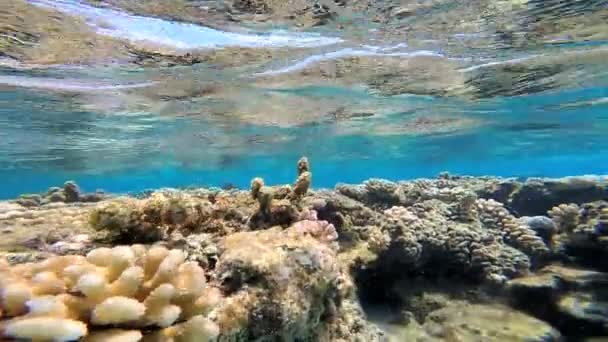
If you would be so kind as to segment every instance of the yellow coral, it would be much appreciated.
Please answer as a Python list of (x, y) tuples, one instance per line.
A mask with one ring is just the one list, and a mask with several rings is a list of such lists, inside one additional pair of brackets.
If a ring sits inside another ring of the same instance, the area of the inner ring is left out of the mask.
[[(161, 341), (206, 341), (218, 337), (218, 326), (204, 316), (222, 300), (219, 290), (207, 286), (204, 270), (194, 263), (185, 261), (184, 252), (177, 250), (168, 250), (162, 247), (146, 248), (140, 245), (110, 248), (99, 248), (92, 251), (86, 257), (70, 256), (54, 257), (39, 263), (10, 266), (5, 261), (0, 262), (0, 315), (0, 331), (4, 336), (13, 338), (48, 341), (70, 341), (85, 337), (87, 341), (138, 341), (143, 336), (139, 329), (158, 330), (155, 334), (162, 337)], [(127, 329), (99, 329), (109, 325)], [(96, 326), (95, 333), (88, 335), (89, 326)]]

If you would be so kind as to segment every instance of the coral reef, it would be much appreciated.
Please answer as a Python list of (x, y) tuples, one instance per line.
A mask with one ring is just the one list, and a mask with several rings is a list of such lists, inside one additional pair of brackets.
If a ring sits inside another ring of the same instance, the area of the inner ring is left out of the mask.
[(482, 199), (492, 199), (501, 203), (516, 215), (525, 216), (544, 215), (553, 207), (563, 203), (570, 203), (579, 204), (608, 199), (608, 181), (603, 177), (569, 177), (557, 179), (548, 179), (532, 178), (522, 181), (512, 178), (484, 177), (452, 176), (448, 174), (441, 174), (437, 179), (420, 179), (404, 182), (394, 182), (374, 179), (366, 181), (359, 185), (337, 184), (336, 191), (361, 202), (371, 207), (381, 207), (385, 209), (395, 205), (407, 206), (417, 202), (429, 199), (438, 199), (445, 200), (450, 197), (452, 192), (463, 193), (472, 192)]
[(71, 181), (64, 182), (63, 188), (55, 187), (49, 188), (47, 192), (42, 194), (25, 194), (20, 196), (15, 202), (25, 207), (34, 207), (44, 205), (51, 203), (63, 202), (64, 203), (89, 202), (98, 202), (107, 198), (106, 194), (100, 190), (94, 193), (83, 193), (75, 182)]
[[(0, 330), (4, 336), (21, 339), (40, 340), (69, 341), (86, 336), (91, 339), (107, 339), (128, 336), (138, 341), (145, 331), (157, 329), (153, 333), (166, 340), (211, 340), (219, 335), (218, 326), (203, 316), (217, 305), (221, 297), (219, 290), (206, 286), (205, 271), (195, 263), (185, 261), (185, 256), (182, 251), (155, 247), (148, 249), (141, 245), (94, 249), (85, 256), (69, 256), (53, 257), (39, 263), (10, 266), (3, 264), (0, 269), (0, 285), (2, 321)], [(119, 327), (126, 330), (114, 330), (107, 327)]]
[[(26, 208), (15, 202), (0, 202), (0, 228), (8, 242), (0, 247), (8, 262), (1, 265), (0, 295), (2, 300), (0, 331), (8, 337), (71, 340), (84, 336), (85, 342), (115, 339), (169, 341), (195, 340), (202, 335), (221, 341), (273, 340), (336, 341), (381, 341), (384, 333), (371, 323), (376, 305), (387, 307), (391, 323), (400, 327), (396, 332), (383, 326), (385, 333), (423, 340), (474, 339), (491, 335), (506, 339), (559, 338), (554, 328), (529, 316), (544, 320), (569, 337), (606, 333), (604, 321), (596, 313), (604, 309), (607, 243), (608, 206), (604, 200), (585, 202), (579, 200), (604, 195), (578, 193), (606, 186), (602, 181), (548, 180), (528, 182), (488, 177), (459, 177), (442, 174), (437, 178), (395, 183), (374, 178), (359, 185), (338, 185), (335, 190), (310, 190), (310, 164), (304, 157), (296, 165), (296, 180), (292, 185), (266, 186), (261, 178), (252, 179), (250, 190), (193, 189), (181, 190), (163, 189), (138, 197), (111, 197), (97, 203), (59, 202)], [(548, 208), (547, 212), (513, 209), (532, 183), (545, 188), (546, 197), (537, 197), (536, 208)], [(181, 288), (196, 288), (196, 295), (180, 295)], [(152, 244), (94, 249), (104, 243), (113, 245)], [(150, 266), (155, 255), (169, 266)], [(71, 184), (61, 194), (79, 193)], [(568, 204), (553, 203), (568, 193)], [(582, 267), (547, 265), (557, 261)], [(32, 331), (31, 326), (48, 327), (44, 332)], [(513, 309), (495, 305), (496, 300), (511, 305)], [(501, 330), (504, 325), (519, 327), (509, 332)], [(136, 288), (124, 285), (131, 280), (138, 280)], [(192, 272), (196, 275), (186, 279), (180, 272)], [(497, 317), (503, 317), (500, 324), (488, 324)], [(457, 316), (456, 307), (467, 309)], [(518, 217), (522, 211), (533, 216)], [(530, 331), (535, 324), (543, 329)]]

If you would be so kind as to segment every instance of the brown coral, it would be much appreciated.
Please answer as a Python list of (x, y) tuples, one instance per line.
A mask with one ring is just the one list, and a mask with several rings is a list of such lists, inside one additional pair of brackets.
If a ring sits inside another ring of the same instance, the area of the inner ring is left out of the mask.
[(561, 204), (561, 205), (554, 207), (550, 210), (548, 212), (549, 217), (553, 220), (557, 228), (559, 233), (569, 233), (574, 232), (579, 224), (580, 209), (578, 205), (574, 204)]
[(237, 197), (228, 202), (217, 195), (212, 201), (187, 193), (156, 192), (146, 199), (118, 198), (98, 206), (90, 215), (90, 223), (95, 229), (105, 232), (108, 240), (121, 243), (142, 243), (158, 241), (174, 231), (179, 231), (186, 235), (192, 233), (208, 232), (223, 235), (232, 231), (246, 229), (247, 213), (240, 213), (239, 201), (243, 201), (247, 204), (248, 198)]
[[(502, 282), (507, 279), (527, 272), (530, 266), (529, 258), (519, 250), (507, 245), (491, 231), (483, 228), (479, 222), (472, 224), (466, 224), (450, 220), (450, 205), (437, 200), (428, 200), (408, 208), (402, 207), (394, 207), (385, 211), (382, 223), (376, 233), (370, 234), (372, 250), (380, 256), (379, 263), (392, 269), (405, 265), (411, 269), (424, 268), (426, 263), (434, 260), (443, 264), (446, 269), (454, 268), (462, 270), (470, 274), (492, 282)], [(392, 265), (391, 260), (399, 265)]]
[(492, 200), (478, 199), (476, 203), (479, 214), (480, 220), (487, 229), (498, 231), (506, 243), (507, 243), (531, 256), (542, 256), (549, 253), (549, 249), (540, 236), (539, 236), (529, 227), (510, 214), (508, 210), (504, 207), (502, 203)]
[[(0, 264), (0, 311), (3, 315), (0, 324), (0, 331), (4, 336), (22, 339), (66, 341), (74, 340), (88, 335), (90, 327), (100, 331), (89, 336), (89, 340), (108, 340), (117, 335), (137, 340), (142, 336), (140, 329), (147, 331), (156, 329), (158, 334), (168, 337), (185, 336), (197, 337), (201, 341), (210, 340), (218, 335), (217, 326), (204, 317), (218, 302), (219, 295), (217, 290), (207, 286), (204, 270), (194, 263), (185, 261), (185, 254), (178, 250), (168, 250), (162, 247), (146, 248), (140, 245), (109, 248), (100, 248), (93, 250), (86, 256), (66, 256), (54, 257), (38, 263), (9, 266), (5, 263)], [(132, 330), (130, 331), (102, 329), (108, 325)]]
[(297, 220), (299, 208), (298, 204), (303, 197), (307, 194), (311, 184), (311, 176), (310, 167), (307, 157), (302, 157), (297, 163), (296, 167), (298, 176), (293, 186), (279, 186), (275, 187), (265, 186), (262, 178), (254, 178), (251, 183), (250, 190), (251, 197), (258, 201), (259, 205), (258, 210), (250, 219), (250, 226), (256, 229), (262, 227), (269, 227), (275, 225), (280, 225), (287, 226)]

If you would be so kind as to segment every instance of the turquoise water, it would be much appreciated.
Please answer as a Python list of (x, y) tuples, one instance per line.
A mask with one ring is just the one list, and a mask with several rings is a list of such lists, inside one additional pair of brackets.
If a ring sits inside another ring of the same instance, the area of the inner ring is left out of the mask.
[[(139, 191), (150, 188), (201, 185), (221, 186), (230, 184), (245, 188), (253, 175), (259, 175), (274, 183), (286, 183), (293, 179), (293, 165), (300, 155), (308, 155), (314, 166), (314, 185), (321, 187), (331, 187), (337, 182), (358, 182), (371, 177), (381, 177), (395, 180), (434, 176), (443, 171), (458, 174), (514, 176), (559, 176), (608, 173), (608, 104), (587, 104), (591, 100), (608, 96), (608, 88), (594, 88), (498, 99), (460, 105), (463, 114), (489, 123), (462, 131), (427, 134), (369, 136), (363, 133), (336, 134), (336, 122), (331, 122), (293, 128), (261, 127), (242, 125), (224, 131), (199, 118), (184, 117), (159, 120), (151, 115), (129, 116), (106, 115), (79, 111), (60, 111), (53, 106), (66, 100), (55, 96), (38, 94), (25, 90), (0, 92), (1, 177), (3, 184), (0, 195), (6, 198), (22, 193), (39, 191), (69, 179), (75, 180), (86, 189), (103, 189), (113, 192)], [(436, 98), (407, 98), (398, 100), (404, 103), (415, 102), (422, 106), (438, 106)], [(389, 123), (397, 123), (413, 113), (395, 113), (382, 120)], [(578, 107), (563, 105), (581, 103)]]
[[(282, 56), (267, 63), (157, 67), (114, 65), (93, 66), (7, 67), (0, 69), (0, 198), (10, 198), (22, 193), (40, 191), (71, 178), (87, 190), (103, 189), (112, 192), (128, 192), (160, 187), (205, 186), (247, 186), (252, 176), (263, 176), (270, 184), (291, 182), (294, 162), (302, 155), (308, 156), (313, 164), (314, 186), (331, 187), (338, 182), (359, 182), (372, 176), (396, 180), (435, 176), (444, 170), (455, 174), (527, 177), (608, 174), (608, 86), (605, 63), (606, 44), (599, 41), (536, 47), (528, 52), (520, 49), (484, 49), (463, 51), (454, 45), (425, 41), (393, 40), (382, 42), (371, 29), (367, 38), (348, 38), (345, 33), (268, 31), (229, 32), (91, 7), (76, 1), (31, 0), (33, 4), (80, 16), (100, 34), (135, 42), (150, 41), (176, 49), (225, 47), (268, 48)], [(452, 78), (464, 77), (479, 89), (464, 95), (437, 92), (435, 84), (425, 86), (433, 91), (415, 89), (397, 94), (367, 87), (357, 80), (362, 72), (348, 70), (335, 79), (324, 77), (323, 82), (310, 82), (315, 74), (300, 73), (292, 78), (289, 73), (318, 68), (341, 58), (369, 58), (380, 67), (384, 60), (424, 61), (422, 69), (401, 63), (403, 83), (408, 85), (410, 73), (430, 74), (440, 63), (458, 63)], [(199, 95), (205, 86), (215, 87), (211, 95)], [(494, 73), (509, 74), (507, 80), (493, 80)], [(182, 95), (180, 86), (188, 84)], [(453, 35), (459, 40), (468, 35)]]

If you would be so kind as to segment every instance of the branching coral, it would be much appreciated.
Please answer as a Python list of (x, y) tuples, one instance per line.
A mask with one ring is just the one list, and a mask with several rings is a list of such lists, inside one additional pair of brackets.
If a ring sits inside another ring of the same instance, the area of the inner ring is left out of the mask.
[(297, 220), (299, 208), (298, 204), (302, 198), (306, 195), (310, 187), (312, 175), (310, 171), (310, 167), (307, 157), (302, 157), (297, 163), (297, 178), (293, 186), (283, 186), (273, 187), (265, 186), (263, 178), (254, 178), (251, 183), (250, 190), (251, 197), (258, 201), (259, 205), (258, 211), (251, 217), (250, 224), (253, 228), (268, 227), (275, 225), (282, 225), (287, 226)]
[(536, 235), (534, 231), (516, 218), (499, 202), (491, 200), (480, 199), (476, 202), (480, 220), (487, 229), (498, 231), (506, 243), (532, 256), (542, 256), (549, 253), (549, 249), (540, 236)]
[[(185, 254), (178, 250), (168, 250), (162, 247), (147, 248), (141, 245), (109, 248), (97, 248), (84, 256), (69, 256), (53, 257), (40, 263), (9, 266), (5, 263), (0, 264), (0, 305), (1, 313), (0, 332), (6, 337), (35, 340), (72, 341), (86, 336), (89, 341), (109, 341), (120, 336), (128, 340), (137, 341), (142, 337), (142, 331), (152, 331), (154, 336), (163, 337), (165, 341), (202, 341), (213, 340), (219, 333), (217, 325), (204, 316), (222, 300), (219, 290), (206, 285), (205, 271), (194, 262), (185, 262)], [(106, 329), (110, 327), (116, 327), (127, 330)]]

